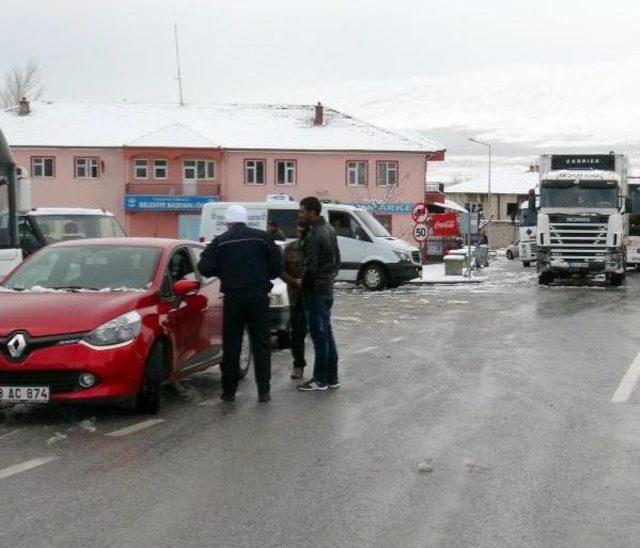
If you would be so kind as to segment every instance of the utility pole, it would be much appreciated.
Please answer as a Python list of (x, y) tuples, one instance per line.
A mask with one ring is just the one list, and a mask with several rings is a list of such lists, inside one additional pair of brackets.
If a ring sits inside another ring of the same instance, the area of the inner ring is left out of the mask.
[(177, 71), (177, 75), (176, 80), (178, 81), (179, 95), (179, 100), (180, 106), (184, 106), (183, 93), (182, 83), (181, 68), (179, 45), (178, 34), (177, 21), (174, 17), (174, 31), (175, 47), (176, 55)]

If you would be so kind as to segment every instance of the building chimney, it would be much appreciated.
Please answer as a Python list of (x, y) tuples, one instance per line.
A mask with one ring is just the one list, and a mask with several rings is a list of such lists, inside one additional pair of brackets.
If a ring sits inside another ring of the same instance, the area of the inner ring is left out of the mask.
[(19, 102), (19, 111), (18, 111), (20, 116), (25, 116), (30, 114), (30, 104), (26, 97), (22, 97), (22, 98)]
[(315, 110), (314, 125), (323, 125), (324, 123), (324, 108), (320, 101), (319, 101), (315, 107)]

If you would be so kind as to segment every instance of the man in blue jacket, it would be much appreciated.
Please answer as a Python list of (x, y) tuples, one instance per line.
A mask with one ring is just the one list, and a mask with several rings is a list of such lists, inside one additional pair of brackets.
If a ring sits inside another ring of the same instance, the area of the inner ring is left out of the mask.
[(249, 330), (259, 401), (266, 402), (270, 400), (271, 359), (269, 317), (269, 293), (272, 288), (271, 280), (280, 276), (282, 272), (282, 254), (271, 236), (264, 231), (248, 227), (248, 214), (245, 207), (238, 205), (230, 205), (224, 218), (229, 230), (212, 240), (202, 254), (197, 269), (206, 277), (218, 277), (221, 282), (221, 290), (224, 295), (223, 314), (223, 357), (221, 365), (223, 391), (221, 398), (225, 401), (234, 401), (239, 378), (242, 337), (245, 327)]

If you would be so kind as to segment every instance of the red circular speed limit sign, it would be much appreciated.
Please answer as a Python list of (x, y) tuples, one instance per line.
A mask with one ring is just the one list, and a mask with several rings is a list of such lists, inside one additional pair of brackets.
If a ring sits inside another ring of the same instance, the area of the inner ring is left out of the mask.
[(412, 212), (412, 218), (415, 223), (424, 223), (428, 216), (428, 209), (425, 203), (418, 203), (413, 206)]
[(428, 233), (427, 226), (423, 223), (417, 223), (413, 229), (413, 235), (414, 239), (418, 242), (422, 242), (426, 240)]

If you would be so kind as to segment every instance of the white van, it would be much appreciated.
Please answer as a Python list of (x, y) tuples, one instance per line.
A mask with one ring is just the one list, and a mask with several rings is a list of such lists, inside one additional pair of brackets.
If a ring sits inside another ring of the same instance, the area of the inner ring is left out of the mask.
[[(388, 287), (396, 287), (409, 280), (419, 277), (421, 272), (421, 259), (419, 250), (402, 240), (392, 237), (373, 215), (364, 209), (349, 205), (330, 202), (324, 202), (322, 206), (322, 215), (335, 229), (338, 239), (342, 263), (337, 280), (361, 283), (370, 290), (378, 290)], [(239, 203), (247, 208), (249, 216), (249, 225), (255, 228), (266, 230), (268, 222), (275, 221), (288, 239), (294, 239), (299, 206), (296, 202), (278, 201), (273, 200), (268, 202)], [(227, 229), (224, 219), (227, 207), (233, 202), (212, 202), (204, 205), (201, 219), (200, 242), (208, 242)]]

